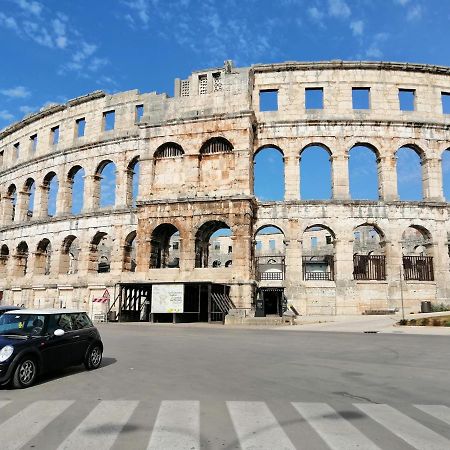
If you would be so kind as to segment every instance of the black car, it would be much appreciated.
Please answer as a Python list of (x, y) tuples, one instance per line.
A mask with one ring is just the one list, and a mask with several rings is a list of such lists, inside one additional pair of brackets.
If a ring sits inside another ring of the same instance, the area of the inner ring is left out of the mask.
[(0, 316), (9, 311), (15, 310), (19, 310), (23, 308), (22, 307), (10, 305), (3, 305), (1, 306), (0, 307)]
[(91, 370), (99, 367), (102, 360), (103, 346), (99, 332), (86, 313), (82, 311), (62, 309), (34, 310), (23, 310), (5, 312), (0, 318), (0, 384), (4, 385), (10, 382), (17, 388), (24, 388), (32, 385), (38, 376), (46, 372), (84, 363), (86, 369)]

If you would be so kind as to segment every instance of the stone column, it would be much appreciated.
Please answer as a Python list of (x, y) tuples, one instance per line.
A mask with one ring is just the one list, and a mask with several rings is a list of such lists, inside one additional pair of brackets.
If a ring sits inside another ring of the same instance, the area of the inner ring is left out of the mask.
[(12, 202), (12, 198), (7, 196), (4, 196), (1, 201), (1, 221), (2, 225), (6, 225), (12, 223), (13, 209), (16, 208), (15, 215), (17, 218), (17, 207), (14, 207), (14, 206)]
[(128, 204), (128, 177), (129, 171), (127, 167), (124, 167), (124, 165), (121, 161), (116, 167), (116, 176), (115, 199), (115, 203), (114, 208), (125, 208)]
[(422, 170), (422, 176), (423, 196), (424, 200), (429, 201), (436, 202), (440, 202), (444, 201), (442, 177), (442, 158), (427, 158), (421, 160)]
[(378, 170), (379, 196), (383, 201), (393, 201), (398, 200), (397, 180), (396, 161), (396, 156), (382, 156), (377, 159)]
[(252, 237), (249, 223), (245, 223), (243, 224), (238, 224), (233, 226), (233, 234), (231, 237), (233, 254), (232, 255), (232, 268), (235, 278), (247, 281), (251, 278), (252, 260), (251, 262), (252, 248)]
[(142, 201), (148, 199), (152, 189), (153, 181), (153, 173), (154, 159), (151, 157), (144, 157), (139, 158), (140, 171), (139, 176), (139, 187), (138, 192), (137, 201)]
[(49, 185), (45, 185), (38, 186), (35, 191), (34, 208), (33, 217), (38, 218), (36, 219), (44, 218), (48, 217), (48, 200), (50, 189)]
[(101, 176), (97, 175), (86, 175), (84, 178), (84, 185), (83, 208), (83, 212), (87, 212), (95, 210), (99, 208), (100, 204), (100, 184)]
[(285, 189), (284, 200), (296, 200), (300, 199), (300, 172), (299, 167), (300, 157), (292, 155), (284, 157), (284, 167)]
[(357, 301), (352, 294), (354, 290), (355, 281), (353, 279), (353, 240), (346, 236), (342, 238), (334, 240), (334, 275), (336, 291), (335, 314), (353, 314), (357, 313)]
[(15, 222), (24, 222), (28, 220), (28, 209), (29, 199), (31, 194), (29, 192), (23, 191), (19, 191), (17, 197), (17, 201), (15, 218)]
[(332, 198), (335, 200), (346, 200), (350, 198), (349, 189), (348, 159), (348, 155), (344, 154), (335, 154), (330, 157), (332, 164)]
[(57, 196), (56, 215), (60, 216), (62, 215), (66, 215), (71, 213), (72, 193), (73, 183), (73, 179), (69, 179), (66, 177), (61, 177), (59, 183), (58, 192)]

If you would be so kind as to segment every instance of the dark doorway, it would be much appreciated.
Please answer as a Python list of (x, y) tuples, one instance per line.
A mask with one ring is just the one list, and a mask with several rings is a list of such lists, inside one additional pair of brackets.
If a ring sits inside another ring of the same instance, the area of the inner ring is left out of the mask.
[(277, 315), (281, 316), (282, 312), (283, 288), (261, 288), (262, 296), (264, 301), (264, 305), (265, 315)]

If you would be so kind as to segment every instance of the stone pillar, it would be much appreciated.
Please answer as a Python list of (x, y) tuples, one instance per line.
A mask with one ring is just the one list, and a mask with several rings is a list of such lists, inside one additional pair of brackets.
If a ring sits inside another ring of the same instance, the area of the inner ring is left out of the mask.
[(48, 201), (50, 189), (49, 185), (45, 185), (38, 186), (35, 191), (34, 208), (33, 217), (38, 218), (36, 219), (44, 218), (48, 217)]
[[(1, 201), (1, 223), (2, 225), (6, 225), (11, 223), (14, 221), (12, 220), (14, 208), (18, 208), (13, 205), (12, 198), (7, 196), (4, 196)], [(16, 219), (17, 215), (17, 211), (16, 209), (15, 213)]]
[(97, 175), (88, 175), (84, 177), (84, 185), (83, 208), (83, 212), (93, 211), (99, 208), (100, 204), (100, 184), (101, 176)]
[(302, 239), (291, 239), (285, 241), (285, 272), (286, 296), (289, 303), (293, 304), (296, 309), (300, 312), (304, 312), (305, 310), (304, 305), (299, 302), (299, 289), (302, 283)]
[(397, 180), (396, 161), (396, 156), (382, 156), (377, 159), (378, 169), (379, 197), (384, 201), (394, 201), (398, 200)]
[(421, 160), (422, 170), (422, 176), (423, 196), (424, 200), (429, 201), (440, 202), (444, 201), (442, 177), (442, 158), (427, 158)]
[(194, 196), (197, 191), (199, 185), (200, 179), (200, 159), (199, 155), (184, 155), (184, 160), (185, 180), (186, 190), (192, 192)]
[(358, 312), (357, 305), (357, 301), (354, 297), (354, 288), (355, 282), (353, 279), (353, 239), (349, 239), (348, 237), (342, 237), (344, 238), (334, 240), (334, 275), (336, 291), (335, 314), (354, 314)]
[(72, 197), (73, 179), (69, 179), (66, 177), (62, 177), (59, 182), (58, 194), (57, 195), (56, 215), (60, 216), (63, 215), (71, 214), (72, 201)]
[(122, 163), (119, 163), (116, 167), (116, 176), (115, 199), (115, 203), (114, 208), (125, 208), (128, 204), (128, 179), (129, 171), (125, 166), (124, 168)]
[(16, 210), (15, 218), (15, 222), (24, 222), (28, 220), (28, 209), (29, 199), (31, 194), (28, 192), (24, 191), (20, 191), (19, 193), (18, 191)]
[(141, 157), (139, 160), (140, 169), (139, 178), (139, 187), (138, 192), (137, 201), (141, 201), (149, 199), (149, 196), (151, 192), (153, 183), (153, 170), (154, 162), (153, 158), (149, 157)]
[(285, 156), (284, 159), (284, 167), (285, 189), (284, 200), (296, 200), (300, 199), (300, 174), (299, 165), (300, 157), (296, 156)]
[(252, 248), (252, 237), (250, 228), (250, 224), (245, 223), (243, 224), (238, 224), (233, 226), (233, 234), (231, 237), (233, 253), (232, 256), (232, 268), (234, 275), (237, 279), (246, 280), (251, 279), (252, 260), (251, 262)]
[(350, 198), (349, 189), (348, 157), (348, 155), (344, 154), (335, 154), (330, 157), (332, 164), (332, 198), (335, 200), (346, 200)]

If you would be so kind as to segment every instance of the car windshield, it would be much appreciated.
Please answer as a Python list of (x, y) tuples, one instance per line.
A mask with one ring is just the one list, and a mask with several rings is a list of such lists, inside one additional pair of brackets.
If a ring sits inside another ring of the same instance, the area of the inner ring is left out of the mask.
[(45, 316), (36, 314), (19, 314), (5, 314), (0, 317), (0, 335), (34, 336), (42, 335), (43, 328), (44, 326)]

